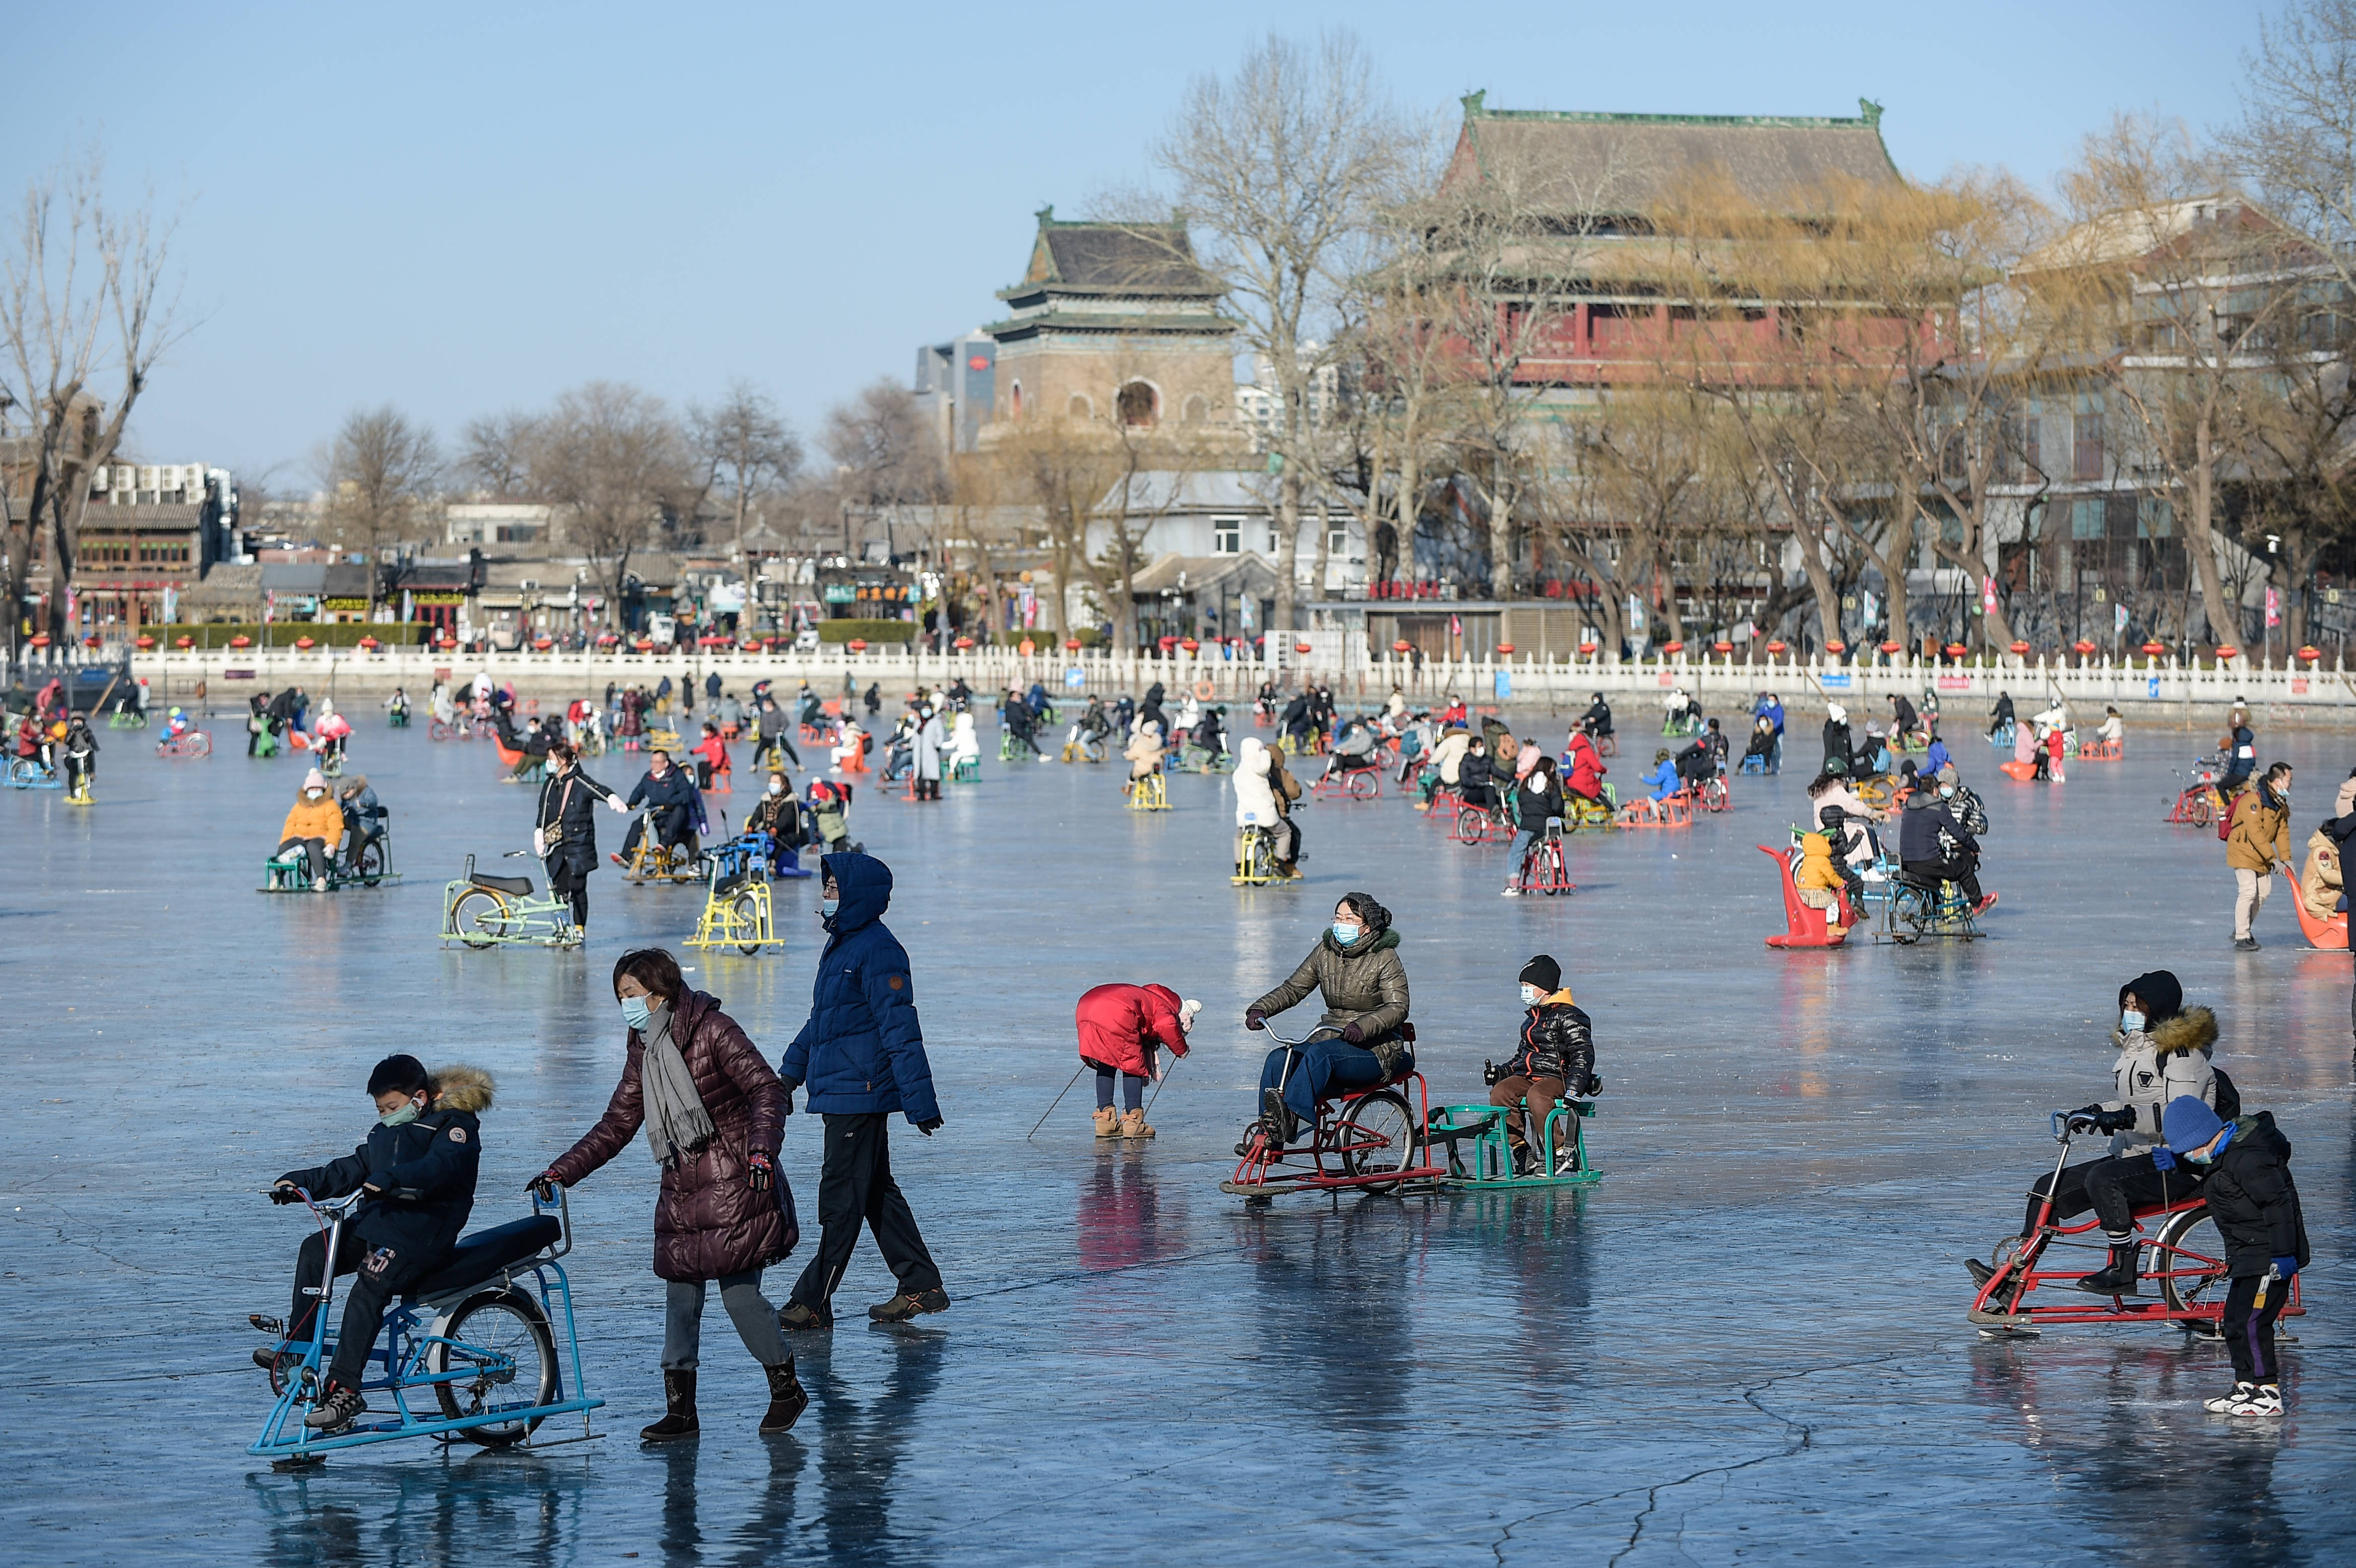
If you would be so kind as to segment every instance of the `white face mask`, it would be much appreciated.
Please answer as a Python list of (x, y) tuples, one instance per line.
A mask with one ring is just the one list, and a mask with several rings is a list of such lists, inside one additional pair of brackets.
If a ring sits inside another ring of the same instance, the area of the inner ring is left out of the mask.
[(773, 779), (768, 785), (768, 793), (773, 795), (783, 795), (784, 787), (782, 781)]
[(1524, 982), (1519, 987), (1521, 1000), (1526, 1007), (1534, 1007), (1543, 999), (1544, 993), (1537, 987)]

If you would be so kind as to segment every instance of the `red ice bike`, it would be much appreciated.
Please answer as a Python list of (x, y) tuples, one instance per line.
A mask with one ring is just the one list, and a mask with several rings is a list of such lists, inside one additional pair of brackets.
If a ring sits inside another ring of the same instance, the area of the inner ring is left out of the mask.
[[(1274, 1147), (1264, 1124), (1254, 1124), (1231, 1178), (1220, 1183), (1221, 1190), (1244, 1196), (1248, 1207), (1267, 1206), (1276, 1195), (1307, 1191), (1394, 1191), (1409, 1182), (1429, 1181), (1447, 1174), (1432, 1158), (1423, 1130), (1430, 1125), (1429, 1089), (1409, 1056), (1401, 1071), (1383, 1082), (1328, 1096), (1318, 1103), (1309, 1139), (1305, 1146)], [(1326, 1030), (1313, 1030), (1300, 1040), (1287, 1040), (1269, 1029), (1270, 1039), (1291, 1052)], [(1400, 1037), (1413, 1046), (1413, 1025), (1401, 1023)], [(1288, 1054), (1286, 1076), (1298, 1066), (1298, 1058)]]
[[(2216, 1336), (2228, 1286), (2223, 1243), (2201, 1194), (2134, 1211), (2136, 1240), (2147, 1252), (2142, 1279), (2158, 1285), (2159, 1296), (2096, 1296), (2077, 1289), (2076, 1280), (2094, 1271), (2084, 1260), (2108, 1252), (2094, 1215), (2068, 1223), (2055, 1220), (2051, 1195), (2066, 1166), (2075, 1135), (2093, 1130), (2091, 1122), (2057, 1110), (2051, 1121), (2060, 1150), (2037, 1222), (2029, 1237), (2007, 1236), (1991, 1254), (1992, 1273), (1978, 1289), (1966, 1317), (1987, 1339), (2034, 1337), (2047, 1324), (2175, 1323), (2189, 1333)], [(2299, 1277), (2294, 1275), (2283, 1317), (2304, 1316)], [(2054, 1293), (2042, 1302), (2036, 1294), (2043, 1287)]]

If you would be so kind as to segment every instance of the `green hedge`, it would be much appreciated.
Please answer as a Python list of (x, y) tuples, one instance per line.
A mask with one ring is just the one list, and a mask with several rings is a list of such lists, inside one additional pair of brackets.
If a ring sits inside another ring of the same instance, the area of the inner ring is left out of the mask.
[(830, 644), (843, 644), (855, 639), (870, 642), (914, 642), (918, 630), (916, 623), (893, 620), (842, 618), (818, 622), (817, 629), (820, 642)]
[[(292, 647), (297, 638), (309, 635), (319, 646), (355, 647), (362, 637), (372, 636), (381, 645), (424, 644), (434, 628), (424, 622), (390, 624), (277, 622), (269, 625), (269, 645), (273, 648)], [(257, 648), (262, 645), (263, 627), (258, 624), (159, 624), (143, 625), (139, 633), (155, 637), (158, 649), (173, 650), (179, 636), (189, 636), (197, 649), (227, 648), (233, 637), (243, 634)]]

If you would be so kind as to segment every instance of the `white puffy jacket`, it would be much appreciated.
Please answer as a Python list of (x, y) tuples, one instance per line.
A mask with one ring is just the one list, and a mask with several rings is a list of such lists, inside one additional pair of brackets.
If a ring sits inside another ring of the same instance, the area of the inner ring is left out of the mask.
[(1235, 823), (1238, 828), (1256, 825), (1273, 826), (1280, 820), (1269, 776), (1269, 758), (1266, 744), (1257, 738), (1246, 738), (1241, 743), (1233, 780), (1237, 802)]

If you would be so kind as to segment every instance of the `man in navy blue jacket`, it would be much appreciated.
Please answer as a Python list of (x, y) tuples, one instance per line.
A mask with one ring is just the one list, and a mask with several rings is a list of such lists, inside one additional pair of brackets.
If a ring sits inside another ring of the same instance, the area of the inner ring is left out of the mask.
[(821, 858), (821, 901), (829, 939), (818, 965), (810, 1018), (788, 1049), (779, 1069), (790, 1114), (794, 1091), (808, 1083), (809, 1107), (825, 1119), (824, 1155), (817, 1204), (822, 1238), (779, 1317), (783, 1328), (798, 1330), (831, 1328), (830, 1298), (851, 1256), (863, 1219), (901, 1287), (894, 1298), (869, 1308), (872, 1319), (894, 1323), (950, 1306), (938, 1272), (889, 1168), (887, 1116), (898, 1111), (927, 1136), (943, 1125), (922, 1040), (907, 954), (882, 921), (894, 882), (884, 863), (862, 853), (841, 852)]

